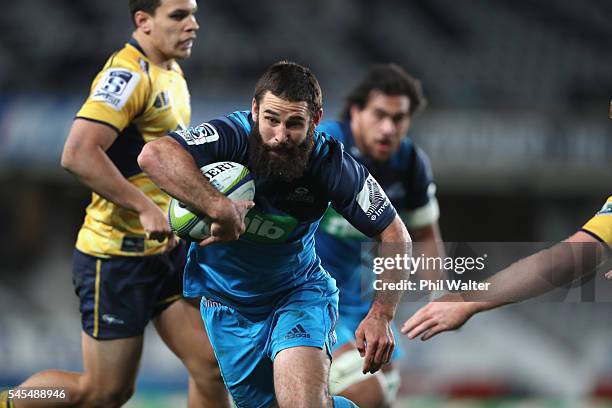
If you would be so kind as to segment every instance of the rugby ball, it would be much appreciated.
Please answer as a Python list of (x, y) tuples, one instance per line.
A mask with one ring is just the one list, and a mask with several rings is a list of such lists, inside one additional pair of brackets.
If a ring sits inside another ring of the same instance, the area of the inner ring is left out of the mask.
[[(253, 200), (255, 193), (255, 183), (248, 169), (239, 163), (226, 161), (214, 163), (204, 166), (200, 169), (214, 188), (229, 198), (234, 201), (247, 200)], [(210, 236), (210, 225), (211, 221), (209, 217), (198, 214), (176, 199), (172, 198), (169, 208), (168, 217), (169, 223), (173, 232), (178, 236), (186, 240), (198, 242)]]

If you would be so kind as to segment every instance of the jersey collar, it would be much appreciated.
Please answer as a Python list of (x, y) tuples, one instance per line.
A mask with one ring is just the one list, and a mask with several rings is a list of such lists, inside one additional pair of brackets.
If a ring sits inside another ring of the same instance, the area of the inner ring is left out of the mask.
[(135, 48), (143, 55), (148, 58), (146, 54), (140, 45), (137, 41), (137, 40), (132, 37), (131, 37), (127, 44), (129, 44)]

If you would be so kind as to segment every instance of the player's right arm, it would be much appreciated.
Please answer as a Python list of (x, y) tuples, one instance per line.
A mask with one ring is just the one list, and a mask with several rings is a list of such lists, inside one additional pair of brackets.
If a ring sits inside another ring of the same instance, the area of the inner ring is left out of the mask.
[(173, 237), (164, 212), (141, 191), (124, 177), (117, 166), (111, 160), (108, 154), (108, 150), (118, 137), (125, 137), (122, 133), (143, 110), (147, 103), (150, 85), (147, 75), (139, 63), (127, 54), (121, 51), (112, 56), (93, 81), (88, 98), (77, 114), (64, 147), (61, 162), (62, 166), (73, 174), (85, 185), (101, 196), (119, 206), (136, 212), (139, 216), (139, 220), (148, 238), (162, 241), (167, 237)]
[[(236, 240), (245, 230), (244, 217), (249, 208), (254, 206), (253, 201), (232, 201), (217, 191), (200, 171), (200, 166), (206, 162), (210, 163), (218, 160), (217, 156), (220, 149), (224, 149), (224, 138), (204, 145), (190, 144), (185, 138), (193, 129), (175, 132), (171, 136), (167, 136), (146, 144), (138, 158), (138, 162), (143, 171), (163, 190), (197, 212), (204, 214), (212, 219), (211, 228), (211, 236), (200, 243), (201, 247), (217, 242)], [(200, 163), (195, 162), (200, 159)]]
[(159, 207), (140, 190), (132, 184), (122, 175), (106, 153), (107, 149), (112, 145), (118, 135), (116, 130), (104, 124), (78, 118), (73, 123), (62, 153), (61, 163), (62, 167), (70, 172), (83, 184), (101, 196), (124, 208), (137, 212), (141, 222), (150, 239), (157, 239), (161, 241), (171, 234), (165, 215)]
[(423, 307), (404, 323), (401, 331), (410, 338), (421, 337), (424, 341), (439, 333), (459, 328), (474, 314), (544, 294), (554, 288), (569, 283), (575, 279), (589, 274), (608, 257), (612, 246), (612, 197), (610, 197), (603, 209), (584, 226), (582, 230), (575, 233), (564, 241), (516, 262), (487, 280), (491, 285), (484, 301), (478, 301), (484, 296), (473, 292), (446, 295)]

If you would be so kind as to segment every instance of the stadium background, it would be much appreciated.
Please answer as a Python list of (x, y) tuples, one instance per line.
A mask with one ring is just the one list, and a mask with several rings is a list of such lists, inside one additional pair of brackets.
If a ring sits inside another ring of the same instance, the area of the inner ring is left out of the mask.
[[(469, 0), (386, 0), (382, 1), (348, 0), (275, 1), (201, 0), (198, 15), (201, 28), (190, 59), (182, 63), (192, 94), (192, 125), (232, 110), (248, 108), (254, 82), (267, 65), (279, 59), (291, 59), (310, 66), (323, 84), (326, 118), (336, 118), (346, 92), (371, 63), (395, 61), (421, 79), (430, 104), (426, 112), (415, 120), (411, 135), (431, 157), (438, 188), (443, 238), (448, 241), (537, 242), (562, 240), (592, 215), (610, 193), (612, 145), (608, 107), (612, 93), (612, 54), (610, 50), (612, 4), (607, 0)], [(14, 385), (33, 372), (49, 367), (80, 369), (80, 330), (76, 297), (72, 294), (70, 259), (73, 244), (89, 194), (59, 167), (59, 156), (73, 116), (87, 94), (89, 84), (109, 54), (129, 39), (131, 27), (126, 1), (22, 0), (4, 3), (0, 19), (0, 184), (0, 385)], [(532, 303), (517, 305), (476, 317), (458, 333), (447, 334), (425, 343), (400, 339), (407, 356), (402, 362), (404, 381), (401, 398), (413, 406), (516, 406), (526, 400), (537, 406), (607, 405), (612, 394), (612, 332), (609, 302), (589, 303)], [(184, 399), (185, 375), (177, 361), (153, 335), (146, 342), (138, 393), (130, 406), (173, 406)], [(400, 314), (407, 317), (419, 304), (405, 303)]]

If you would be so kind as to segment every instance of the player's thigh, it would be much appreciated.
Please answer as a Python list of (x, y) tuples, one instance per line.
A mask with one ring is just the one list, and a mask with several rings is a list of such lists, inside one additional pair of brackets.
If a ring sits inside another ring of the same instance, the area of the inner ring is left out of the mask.
[[(98, 258), (75, 250), (73, 258), (73, 281), (76, 293), (79, 297), (83, 331), (93, 338), (100, 340), (113, 340), (142, 336), (148, 322), (161, 307), (158, 297), (162, 295), (161, 288), (167, 286), (167, 266), (162, 256)], [(174, 285), (180, 287), (179, 281)]]
[(327, 387), (330, 360), (329, 356), (325, 350), (315, 347), (301, 346), (303, 347), (293, 347), (281, 350), (274, 359), (274, 385), (277, 402), (280, 408), (291, 407), (322, 407), (327, 406), (329, 397)]
[(328, 292), (314, 287), (301, 288), (286, 296), (278, 305), (271, 318), (271, 330), (270, 337), (267, 347), (267, 352), (270, 358), (274, 361), (278, 353), (285, 349), (297, 347), (313, 347), (324, 351), (330, 358), (333, 345), (336, 341), (335, 329), (337, 318), (337, 292)]
[(174, 302), (153, 320), (156, 329), (164, 342), (186, 365), (193, 376), (199, 375), (208, 377), (217, 376), (221, 380), (215, 355), (205, 330), (197, 301), (188, 299), (181, 299)]
[(397, 362), (393, 362), (383, 367), (381, 371), (383, 376), (382, 377), (383, 387), (385, 394), (385, 402), (390, 406), (396, 401), (399, 390), (401, 383), (401, 379), (399, 365)]
[(271, 337), (268, 352), (274, 363), (274, 382), (277, 401), (280, 407), (319, 406), (326, 406), (330, 403), (328, 392), (328, 377), (332, 346), (335, 341), (335, 328), (337, 313), (337, 293), (320, 291), (315, 288), (305, 288), (296, 291), (284, 299), (274, 313)]
[(243, 316), (238, 311), (211, 300), (202, 299), (200, 308), (206, 331), (219, 365), (224, 382), (236, 405), (241, 408), (267, 408), (273, 405), (275, 401), (272, 363), (265, 351), (270, 326), (267, 320), (257, 321), (250, 320)]
[(139, 336), (110, 340), (98, 340), (82, 332), (82, 344), (84, 371), (83, 379), (86, 390), (96, 394), (101, 394), (105, 396), (109, 394), (123, 394), (132, 392), (138, 371), (143, 345), (143, 337)]
[[(391, 405), (395, 399), (400, 383), (399, 371), (396, 363), (385, 365), (382, 370), (374, 374), (362, 373), (363, 360), (355, 346), (355, 331), (364, 316), (359, 313), (352, 312), (340, 307), (339, 320), (336, 326), (337, 343), (333, 347), (333, 359), (330, 369), (329, 385), (331, 394), (336, 395), (341, 395), (357, 403), (365, 408)], [(402, 355), (400, 348), (396, 347), (391, 359), (396, 362)], [(392, 328), (397, 339), (398, 333), (394, 324)]]
[[(332, 347), (333, 357), (330, 369), (329, 384), (329, 388), (332, 395), (342, 395), (354, 401), (359, 400), (364, 400), (355, 398), (355, 394), (360, 394), (367, 395), (368, 401), (382, 401), (384, 398), (384, 391), (379, 376), (369, 373), (363, 374), (362, 370), (364, 361), (356, 347), (354, 332), (360, 321), (359, 317), (348, 316), (341, 311), (339, 320), (335, 328), (336, 332), (337, 340), (336, 344)], [(372, 406), (372, 404), (362, 404), (368, 406)]]
[(330, 368), (329, 383), (329, 390), (332, 395), (340, 395), (345, 397), (356, 403), (359, 407), (368, 408), (379, 407), (383, 406), (386, 400), (383, 375), (382, 373), (371, 374), (362, 372), (363, 360), (353, 342), (346, 342), (334, 351), (332, 364)]
[(349, 342), (334, 351), (333, 359), (330, 369), (329, 385), (331, 394), (344, 396), (363, 408), (372, 408), (392, 406), (396, 399), (400, 384), (399, 368), (397, 363), (388, 364), (375, 374), (362, 373), (363, 360), (354, 344)]

